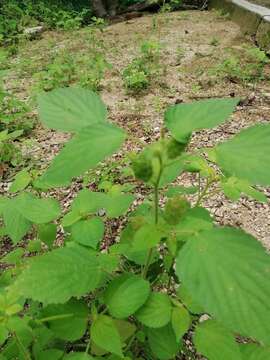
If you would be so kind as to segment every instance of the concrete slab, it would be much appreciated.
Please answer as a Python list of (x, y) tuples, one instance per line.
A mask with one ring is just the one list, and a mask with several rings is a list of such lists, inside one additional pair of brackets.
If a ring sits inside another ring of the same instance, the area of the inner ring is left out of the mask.
[(229, 12), (233, 21), (235, 21), (239, 24), (242, 29), (244, 33), (255, 36), (256, 40), (261, 48), (270, 53), (270, 9), (250, 2), (245, 0), (213, 0), (209, 3), (211, 7), (222, 9)]

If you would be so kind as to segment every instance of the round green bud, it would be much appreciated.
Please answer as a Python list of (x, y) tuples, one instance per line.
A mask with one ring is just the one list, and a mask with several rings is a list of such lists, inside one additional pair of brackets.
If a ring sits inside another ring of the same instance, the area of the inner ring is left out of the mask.
[(153, 174), (152, 162), (151, 161), (146, 155), (142, 153), (133, 160), (132, 164), (132, 168), (136, 177), (137, 178), (145, 182), (149, 181), (151, 178)]
[(185, 149), (187, 144), (185, 143), (181, 143), (176, 140), (172, 138), (173, 139), (170, 139), (167, 145), (167, 154), (169, 159), (174, 159), (179, 156), (181, 155), (181, 154)]
[(165, 206), (164, 215), (164, 217), (167, 223), (171, 225), (175, 225), (179, 223), (181, 219), (188, 209), (190, 209), (190, 204), (183, 196), (179, 195), (176, 196), (168, 200)]

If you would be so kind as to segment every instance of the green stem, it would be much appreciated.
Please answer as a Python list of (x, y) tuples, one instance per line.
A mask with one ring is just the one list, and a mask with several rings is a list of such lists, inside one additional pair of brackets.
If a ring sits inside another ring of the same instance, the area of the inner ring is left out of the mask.
[(91, 342), (90, 337), (86, 347), (85, 354), (88, 354), (89, 353), (90, 345)]
[[(156, 184), (155, 183), (154, 190), (154, 217), (156, 226), (158, 224), (159, 206), (159, 191), (158, 193), (159, 184), (162, 172), (162, 162), (160, 158), (160, 169)], [(153, 252), (153, 248), (151, 248), (148, 253), (147, 259), (145, 265), (143, 269), (142, 276), (145, 279), (147, 275), (148, 270), (150, 265)]]
[(201, 203), (203, 199), (206, 195), (209, 188), (212, 183), (211, 180), (210, 182), (208, 178), (207, 181), (206, 185), (204, 189), (199, 196), (197, 201), (195, 205), (195, 207), (199, 206)]

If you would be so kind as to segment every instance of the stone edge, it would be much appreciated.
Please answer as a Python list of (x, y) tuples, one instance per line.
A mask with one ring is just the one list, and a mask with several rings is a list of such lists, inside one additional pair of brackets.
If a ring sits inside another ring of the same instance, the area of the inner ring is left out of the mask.
[(232, 20), (238, 23), (245, 34), (254, 36), (258, 46), (270, 54), (270, 9), (263, 7), (254, 5), (248, 1), (238, 0), (210, 0), (210, 8), (214, 8), (226, 11), (230, 14)]

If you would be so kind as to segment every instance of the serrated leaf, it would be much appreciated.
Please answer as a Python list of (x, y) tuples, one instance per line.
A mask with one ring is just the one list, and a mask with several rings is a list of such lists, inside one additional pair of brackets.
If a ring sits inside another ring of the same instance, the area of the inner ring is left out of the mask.
[(196, 207), (188, 210), (184, 215), (182, 220), (174, 227), (174, 231), (178, 240), (182, 241), (186, 241), (189, 237), (200, 232), (200, 231), (207, 230), (211, 229), (213, 227), (213, 223), (211, 217), (209, 213), (206, 209), (200, 207)]
[(13, 193), (24, 190), (29, 184), (32, 181), (31, 176), (26, 169), (23, 170), (16, 174), (15, 179), (9, 189), (9, 191)]
[(43, 94), (38, 97), (38, 110), (42, 123), (48, 127), (53, 129), (71, 132), (76, 132), (83, 128), (96, 123), (105, 122), (107, 115), (107, 111), (105, 106), (99, 96), (90, 90), (78, 88), (64, 88), (55, 90), (46, 94)]
[(242, 194), (247, 195), (252, 198), (253, 198), (258, 201), (262, 202), (266, 202), (267, 201), (267, 197), (261, 192), (253, 188), (250, 183), (246, 180), (239, 179), (235, 177), (230, 177), (222, 181), (221, 185), (225, 195), (229, 198), (234, 201), (238, 200)]
[(136, 326), (128, 321), (124, 320), (121, 320), (117, 319), (119, 320), (114, 320), (114, 323), (119, 333), (122, 343), (123, 343), (128, 339), (134, 334), (136, 330)]
[(167, 164), (163, 172), (162, 173), (159, 183), (159, 188), (161, 188), (174, 181), (177, 177), (181, 175), (181, 174), (184, 170), (184, 165), (182, 160), (180, 156), (179, 158), (176, 159)]
[(93, 341), (99, 346), (105, 350), (112, 353), (123, 357), (122, 353), (121, 344), (121, 340), (120, 335), (113, 321), (113, 319), (108, 316), (104, 315), (98, 315), (97, 319), (95, 319), (91, 327), (91, 336)]
[(18, 211), (23, 216), (28, 220), (34, 223), (39, 224), (47, 223), (51, 221), (56, 219), (60, 214), (60, 207), (58, 202), (54, 199), (50, 199), (48, 198), (44, 199), (40, 199), (29, 193), (24, 193), (13, 199), (14, 205)]
[(179, 185), (180, 186), (170, 186), (167, 191), (166, 194), (167, 197), (172, 197), (176, 195), (181, 194), (185, 195), (194, 194), (199, 191), (197, 186), (193, 186), (187, 187)]
[(131, 205), (135, 198), (133, 195), (127, 194), (122, 194), (118, 195), (108, 195), (105, 208), (107, 209), (107, 216), (110, 218), (115, 218), (120, 216), (126, 213), (130, 205)]
[(23, 238), (30, 229), (31, 227), (31, 223), (14, 207), (14, 203), (11, 199), (6, 203), (7, 205), (3, 211), (3, 215), (5, 227), (5, 231), (7, 235), (11, 238), (13, 243), (16, 244)]
[(144, 280), (139, 276), (131, 274), (123, 274), (118, 277), (111, 282), (106, 290), (104, 295), (104, 299), (105, 303), (108, 307), (110, 314), (115, 317), (120, 319), (124, 319), (133, 314), (144, 304), (148, 297), (150, 292), (150, 287), (148, 281)]
[(21, 258), (24, 254), (24, 249), (20, 247), (8, 253), (7, 255), (0, 259), (0, 263), (11, 264), (17, 264), (21, 259)]
[[(204, 309), (208, 313), (229, 329), (242, 335), (254, 338), (267, 344), (270, 344), (270, 308), (269, 304), (270, 290), (268, 275), (270, 271), (270, 258), (260, 243), (255, 239), (241, 230), (225, 227), (205, 231), (189, 239), (179, 253), (176, 264), (176, 274), (194, 298)], [(227, 301), (219, 301), (223, 298)]]
[(168, 295), (163, 293), (152, 292), (144, 305), (136, 312), (135, 317), (144, 325), (151, 328), (159, 328), (164, 326), (168, 324), (171, 318), (171, 314), (172, 308), (170, 299)]
[(215, 149), (217, 157), (217, 163), (225, 173), (238, 178), (248, 180), (251, 184), (258, 185), (270, 185), (270, 169), (269, 165), (270, 161), (270, 125), (259, 124), (242, 131), (237, 135), (231, 139), (217, 146)]
[(60, 153), (56, 156), (47, 170), (37, 183), (38, 186), (47, 188), (65, 186), (71, 182), (73, 178), (82, 175), (88, 170), (94, 167), (101, 161), (115, 152), (122, 144), (125, 138), (125, 133), (117, 127), (108, 123), (99, 123), (85, 128), (76, 134), (64, 147)]
[(71, 353), (63, 357), (65, 358), (62, 359), (67, 360), (94, 360), (94, 358), (93, 357), (89, 355), (84, 352), (74, 352), (72, 353)]
[(70, 248), (61, 248), (41, 256), (37, 256), (30, 260), (27, 267), (18, 278), (12, 288), (12, 292), (16, 292), (27, 298), (42, 302), (46, 304), (64, 303), (72, 297), (78, 297), (86, 294), (95, 289), (99, 282), (101, 274), (99, 268), (99, 264), (95, 256), (86, 249), (75, 247)]
[(165, 114), (165, 122), (166, 126), (171, 132), (175, 139), (181, 142), (185, 141), (188, 136), (194, 131), (212, 128), (226, 121), (233, 112), (239, 101), (237, 98), (233, 99), (212, 99), (199, 101), (188, 104), (180, 104), (170, 107)]
[(55, 317), (59, 316), (59, 319), (52, 319), (52, 321), (46, 321), (50, 330), (55, 334), (56, 338), (62, 339), (68, 341), (74, 341), (80, 339), (84, 334), (86, 330), (88, 319), (88, 309), (86, 305), (82, 302), (72, 299), (68, 303), (59, 305), (50, 305), (43, 309), (41, 313), (42, 318), (46, 318)]
[(67, 227), (71, 226), (80, 220), (81, 220), (82, 217), (83, 216), (78, 213), (74, 211), (72, 211), (68, 213), (62, 218), (62, 225), (63, 227)]
[(47, 245), (50, 250), (53, 246), (54, 242), (56, 238), (57, 232), (57, 226), (54, 224), (40, 224), (38, 227), (38, 236), (41, 241)]
[(61, 359), (63, 355), (63, 351), (62, 350), (54, 349), (48, 349), (50, 350), (45, 350), (41, 352), (38, 353), (35, 358), (37, 360), (49, 360), (47, 359), (53, 360), (57, 360)]
[(180, 307), (174, 307), (172, 311), (171, 321), (172, 325), (176, 338), (178, 342), (188, 330), (190, 326), (192, 321), (190, 316), (189, 313), (184, 306)]
[(28, 324), (29, 318), (25, 317), (21, 318), (17, 316), (13, 316), (8, 319), (6, 325), (10, 333), (16, 333), (16, 335), (19, 340), (20, 344), (24, 346), (24, 351), (22, 351), (22, 347), (18, 345), (18, 342), (14, 338), (9, 341), (3, 349), (1, 349), (1, 354), (9, 359), (17, 359), (15, 358), (23, 359), (27, 357), (30, 358), (30, 354), (28, 348), (31, 343), (32, 343), (33, 339), (33, 333), (31, 329)]
[(270, 347), (264, 347), (257, 344), (251, 343), (247, 344), (241, 344), (239, 345), (243, 360), (269, 360), (270, 358)]
[(129, 194), (110, 195), (102, 192), (95, 192), (85, 189), (80, 191), (78, 195), (72, 204), (72, 211), (75, 218), (75, 214), (85, 215), (96, 212), (101, 209), (106, 209), (107, 216), (112, 218), (114, 217), (118, 217), (126, 212), (131, 204), (134, 200), (134, 196)]
[(202, 307), (197, 303), (196, 302), (186, 287), (181, 284), (177, 291), (177, 295), (178, 297), (181, 301), (192, 314), (202, 314), (204, 311)]
[(2, 322), (0, 325), (0, 346), (5, 342), (8, 337), (9, 333), (6, 327)]
[(88, 220), (82, 220), (78, 222), (73, 225), (71, 230), (73, 239), (80, 244), (91, 247), (95, 249), (97, 248), (97, 246), (102, 239), (104, 234), (104, 224), (102, 220), (97, 217), (95, 217)]
[(180, 350), (181, 344), (177, 343), (175, 335), (173, 330), (170, 324), (169, 324), (164, 327), (156, 329), (148, 329), (147, 332), (149, 344), (151, 349), (153, 353), (158, 359), (163, 360), (168, 360), (174, 358)]
[(162, 236), (162, 234), (158, 229), (156, 225), (152, 224), (145, 224), (135, 233), (134, 238), (132, 245), (132, 249), (130, 250), (137, 252), (137, 251), (141, 251), (149, 249), (157, 245), (160, 240)]
[(4, 210), (8, 205), (9, 199), (7, 197), (1, 196), (0, 199), (0, 215), (2, 215), (4, 211)]
[(27, 251), (32, 252), (40, 252), (42, 248), (42, 245), (40, 240), (36, 239), (32, 240), (30, 240), (27, 246)]
[(194, 343), (196, 348), (198, 352), (205, 356), (210, 360), (214, 360), (219, 359), (222, 355), (222, 360), (243, 360), (238, 346), (232, 334), (225, 328), (214, 320), (208, 320), (196, 326), (194, 338)]

